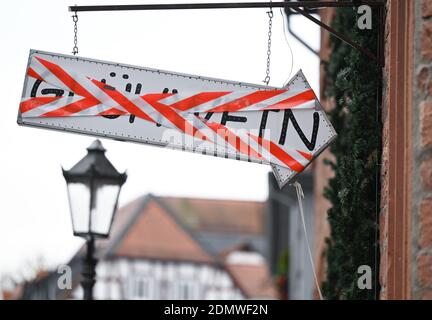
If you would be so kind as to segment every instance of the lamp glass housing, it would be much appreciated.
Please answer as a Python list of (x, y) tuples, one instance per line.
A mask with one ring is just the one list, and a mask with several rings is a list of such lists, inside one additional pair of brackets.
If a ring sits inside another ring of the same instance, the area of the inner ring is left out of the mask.
[(108, 237), (117, 207), (120, 190), (127, 177), (125, 173), (119, 173), (105, 156), (105, 150), (98, 139), (88, 149), (88, 154), (69, 170), (62, 170), (67, 184), (69, 203), (71, 214), (74, 235), (85, 237), (93, 237), (104, 238)]
[(68, 183), (68, 194), (74, 234), (80, 236), (90, 235), (96, 237), (108, 237), (110, 229), (117, 206), (121, 186), (114, 181), (110, 181), (95, 178), (90, 181), (76, 181)]

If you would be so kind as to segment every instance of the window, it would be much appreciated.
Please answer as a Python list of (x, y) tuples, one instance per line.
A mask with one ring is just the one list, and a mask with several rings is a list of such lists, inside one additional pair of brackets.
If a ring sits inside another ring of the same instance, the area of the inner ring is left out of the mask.
[(197, 283), (191, 280), (189, 281), (179, 281), (177, 284), (176, 293), (177, 299), (186, 300), (190, 300), (197, 299), (199, 298), (198, 285)]
[(155, 281), (153, 278), (145, 276), (136, 276), (132, 278), (131, 279), (131, 284), (130, 282), (131, 292), (131, 298), (134, 299), (154, 299), (155, 297)]

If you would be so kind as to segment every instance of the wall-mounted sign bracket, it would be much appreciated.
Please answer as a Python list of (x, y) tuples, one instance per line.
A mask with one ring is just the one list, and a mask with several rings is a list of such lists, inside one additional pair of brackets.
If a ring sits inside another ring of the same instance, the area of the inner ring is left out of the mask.
[[(380, 1), (303, 1), (292, 2), (287, 1), (283, 2), (243, 2), (221, 3), (198, 3), (154, 4), (132, 5), (101, 5), (79, 6), (70, 6), (68, 11), (77, 12), (116, 11), (158, 10), (181, 10), (204, 9), (234, 9), (257, 8), (290, 8), (307, 18), (311, 21), (323, 28), (342, 41), (357, 50), (361, 52), (377, 63), (381, 68), (384, 64), (383, 57), (383, 25), (384, 9), (385, 3)], [(367, 5), (374, 8), (378, 8), (379, 20), (378, 49), (376, 55), (371, 52), (367, 49), (356, 43), (346, 36), (340, 33), (331, 27), (312, 16), (304, 9), (312, 9), (350, 7), (355, 7), (361, 5)]]
[[(319, 57), (319, 52), (313, 48), (304, 40), (303, 40), (301, 36), (296, 33), (293, 29), (291, 25), (291, 16), (294, 15), (301, 14), (289, 8), (285, 8), (285, 12), (288, 32), (301, 44), (312, 53), (317, 56)], [(315, 14), (319, 11), (318, 10), (314, 8), (315, 9), (308, 9), (304, 10), (308, 13)]]

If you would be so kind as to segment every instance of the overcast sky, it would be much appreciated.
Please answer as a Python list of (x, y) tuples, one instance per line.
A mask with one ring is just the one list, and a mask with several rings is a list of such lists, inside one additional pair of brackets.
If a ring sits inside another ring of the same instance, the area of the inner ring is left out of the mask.
[[(15, 0), (2, 2), (2, 17), (0, 21), (0, 73), (0, 92), (2, 112), (0, 122), (0, 275), (11, 274), (18, 277), (39, 264), (50, 267), (68, 260), (83, 240), (73, 237), (69, 213), (65, 183), (61, 173), (61, 165), (68, 169), (86, 153), (85, 148), (92, 142), (92, 138), (78, 135), (18, 126), (16, 118), (30, 48), (67, 54), (71, 53), (73, 42), (73, 27), (69, 5), (118, 4), (122, 1)], [(80, 13), (78, 27), (79, 56), (232, 80), (261, 84), (265, 75), (268, 21), (265, 9), (166, 11), (94, 13)], [(236, 199), (265, 200), (267, 196), (267, 180), (268, 166), (193, 154), (148, 146), (102, 139), (109, 158), (119, 170), (127, 170), (129, 177), (120, 197), (120, 205), (149, 192), (159, 195)], [(279, 9), (276, 8), (273, 26), (271, 85), (282, 86), (290, 74), (290, 52), (283, 35), (283, 22)], [(294, 58), (293, 74), (301, 67), (316, 93), (318, 89), (319, 60), (288, 35)], [(294, 29), (315, 48), (319, 48), (319, 28), (301, 16), (293, 19)], [(128, 0), (127, 4), (152, 2)], [(177, 2), (212, 2), (187, 0)]]

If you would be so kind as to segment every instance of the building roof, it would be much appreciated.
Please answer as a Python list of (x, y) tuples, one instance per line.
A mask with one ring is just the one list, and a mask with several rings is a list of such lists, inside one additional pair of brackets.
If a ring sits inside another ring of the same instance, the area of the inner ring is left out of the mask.
[(244, 243), (237, 245), (222, 252), (221, 255), (224, 261), (224, 266), (236, 284), (242, 291), (246, 297), (258, 299), (278, 299), (278, 293), (274, 284), (267, 264), (263, 256), (256, 252), (249, 243)]
[(248, 298), (261, 299), (277, 299), (278, 295), (267, 266), (264, 262), (257, 264), (231, 263), (226, 263), (225, 268), (234, 280), (236, 284)]
[(206, 232), (224, 234), (239, 234), (253, 236), (264, 234), (264, 225), (265, 203), (253, 201), (220, 200), (191, 198), (159, 197), (149, 194), (138, 198), (119, 209), (115, 216), (109, 240), (98, 241), (98, 248), (101, 256), (110, 255), (118, 255), (139, 258), (172, 259), (184, 260), (196, 262), (215, 262), (211, 248), (207, 248), (207, 244), (200, 240), (198, 236), (198, 232)]
[(173, 215), (166, 210), (157, 198), (152, 198), (137, 216), (133, 217), (133, 223), (128, 226), (122, 237), (110, 253), (119, 256), (123, 256), (137, 258), (176, 260), (207, 263), (211, 263), (215, 262), (214, 258), (195, 240), (191, 234), (186, 231)]
[(168, 197), (158, 198), (166, 203), (172, 208), (175, 215), (189, 228), (196, 231), (200, 231), (224, 233), (259, 234), (264, 233), (264, 224), (265, 202), (249, 201), (226, 200), (188, 198)]

